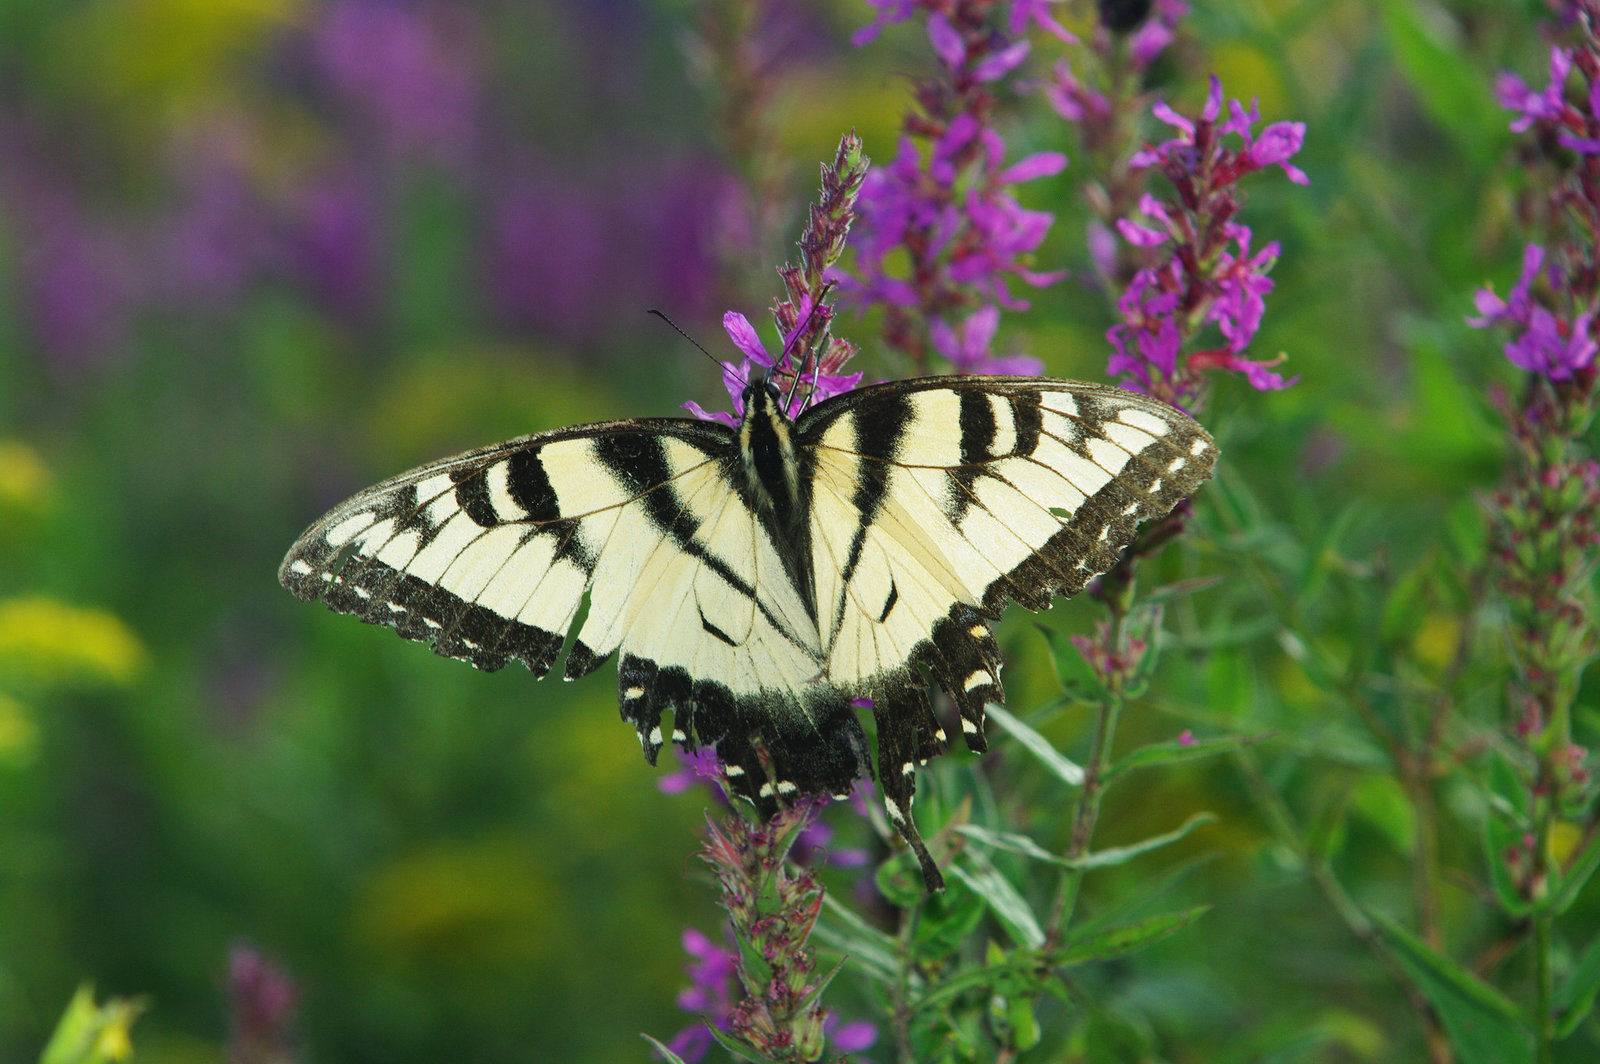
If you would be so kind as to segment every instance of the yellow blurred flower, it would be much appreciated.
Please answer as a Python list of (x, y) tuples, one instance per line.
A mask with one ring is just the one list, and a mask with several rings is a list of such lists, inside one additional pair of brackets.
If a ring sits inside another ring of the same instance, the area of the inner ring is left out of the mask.
[(14, 440), (0, 440), (0, 506), (22, 510), (41, 510), (48, 504), (53, 488), (53, 481), (48, 469), (35, 449), (23, 442)]
[(45, 684), (84, 682), (124, 686), (138, 675), (146, 660), (145, 648), (134, 633), (116, 616), (104, 610), (75, 607), (44, 596), (0, 600), (0, 676), (10, 675)]
[(19, 768), (31, 762), (37, 750), (38, 729), (25, 705), (0, 692), (0, 763)]

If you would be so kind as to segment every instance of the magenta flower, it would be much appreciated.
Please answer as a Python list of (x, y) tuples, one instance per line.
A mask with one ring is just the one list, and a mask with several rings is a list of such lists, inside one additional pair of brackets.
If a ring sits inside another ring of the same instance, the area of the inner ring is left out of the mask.
[(1571, 379), (1573, 374), (1594, 365), (1598, 346), (1594, 334), (1595, 311), (1592, 307), (1573, 314), (1569, 321), (1536, 300), (1532, 293), (1534, 283), (1543, 274), (1552, 292), (1561, 293), (1568, 289), (1563, 274), (1552, 264), (1547, 265), (1545, 249), (1530, 243), (1524, 251), (1522, 272), (1505, 301), (1485, 287), (1474, 296), (1480, 316), (1467, 318), (1468, 325), (1479, 328), (1508, 325), (1516, 335), (1502, 347), (1507, 357), (1517, 367), (1560, 381)]
[(665, 794), (681, 794), (697, 783), (705, 783), (719, 799), (723, 793), (717, 782), (723, 775), (722, 764), (714, 748), (702, 746), (690, 751), (674, 746), (673, 748), (680, 763), (679, 769), (660, 777), (657, 782), (658, 791)]
[(989, 349), (998, 326), (1000, 313), (996, 305), (986, 305), (970, 315), (954, 329), (942, 319), (935, 319), (929, 323), (930, 338), (936, 350), (949, 360), (957, 373), (983, 374), (1036, 375), (1043, 371), (1041, 360), (1027, 356), (996, 356)]
[(1131, 35), (1129, 40), (1131, 61), (1137, 69), (1147, 68), (1167, 47), (1176, 37), (1177, 24), (1189, 13), (1190, 7), (1184, 0), (1156, 0), (1150, 13), (1145, 20)]
[(668, 1048), (689, 1064), (703, 1059), (714, 1040), (705, 1023), (710, 1023), (722, 1030), (727, 1030), (734, 1005), (733, 996), (736, 988), (737, 956), (724, 947), (720, 947), (696, 929), (690, 928), (682, 932), (682, 946), (692, 959), (685, 967), (691, 984), (678, 994), (678, 1007), (705, 1020), (681, 1029), (668, 1044)]
[(1248, 346), (1258, 330), (1264, 311), (1264, 297), (1275, 285), (1266, 275), (1277, 261), (1281, 246), (1274, 240), (1252, 257), (1250, 250), (1252, 235), (1248, 227), (1235, 223), (1228, 223), (1228, 235), (1238, 243), (1237, 254), (1225, 250), (1220, 253), (1214, 276), (1217, 292), (1207, 317), (1208, 321), (1215, 322), (1229, 343), (1229, 351), (1238, 353)]
[[(743, 413), (743, 394), (746, 387), (761, 377), (756, 367), (791, 372), (790, 349), (798, 332), (806, 328), (811, 307), (808, 300), (802, 299), (795, 331), (783, 338), (783, 344), (776, 358), (767, 352), (754, 328), (745, 316), (735, 311), (726, 311), (723, 321), (725, 331), (744, 356), (742, 364), (723, 363), (723, 381), (734, 406), (734, 413), (708, 413), (697, 402), (687, 402), (682, 405), (698, 418), (717, 421), (734, 427)], [(854, 389), (864, 376), (860, 373), (843, 375), (806, 372), (790, 399), (788, 414), (793, 418), (805, 407)]]
[(1572, 53), (1564, 48), (1555, 45), (1551, 51), (1549, 66), (1549, 82), (1543, 90), (1535, 93), (1521, 77), (1509, 72), (1502, 73), (1496, 83), (1496, 97), (1504, 108), (1518, 112), (1510, 127), (1513, 132), (1525, 132), (1538, 121), (1560, 122), (1566, 113), (1565, 88), (1572, 66)]
[[(1202, 373), (1213, 369), (1239, 374), (1257, 390), (1278, 390), (1295, 383), (1270, 369), (1283, 360), (1258, 361), (1243, 356), (1259, 329), (1272, 282), (1268, 277), (1281, 249), (1275, 241), (1252, 253), (1252, 230), (1234, 220), (1240, 206), (1237, 183), (1247, 175), (1277, 164), (1294, 183), (1308, 183), (1306, 175), (1288, 161), (1304, 144), (1303, 123), (1277, 122), (1255, 136), (1251, 129), (1260, 119), (1256, 106), (1229, 100), (1225, 121), (1222, 85), (1214, 75), (1198, 118), (1191, 118), (1158, 101), (1151, 110), (1155, 117), (1178, 132), (1178, 136), (1133, 154), (1129, 166), (1135, 170), (1157, 167), (1175, 185), (1176, 196), (1165, 201), (1145, 191), (1137, 204), (1143, 222), (1120, 216), (1113, 221), (1119, 234), (1148, 264), (1137, 271), (1117, 307), (1124, 320), (1106, 333), (1113, 348), (1107, 371), (1128, 386), (1183, 405), (1199, 395)], [(1204, 324), (1215, 324), (1225, 344), (1183, 353), (1195, 338), (1192, 333)], [(1232, 148), (1223, 138), (1237, 136), (1242, 146)]]

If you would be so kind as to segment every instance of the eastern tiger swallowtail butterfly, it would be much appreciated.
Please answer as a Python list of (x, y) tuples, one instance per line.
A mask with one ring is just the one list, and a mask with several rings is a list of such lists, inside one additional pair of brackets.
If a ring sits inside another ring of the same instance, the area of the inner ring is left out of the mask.
[(516, 659), (541, 678), (563, 657), (565, 679), (584, 676), (619, 651), (619, 703), (652, 765), (667, 738), (689, 748), (713, 743), (733, 787), (767, 816), (802, 793), (844, 795), (870, 767), (869, 745), (855, 708), (869, 698), (876, 731), (877, 776), (888, 815), (919, 859), (930, 890), (943, 881), (911, 818), (915, 767), (948, 749), (947, 733), (931, 707), (928, 676), (955, 702), (967, 747), (982, 753), (986, 702), (1001, 702), (1000, 655), (990, 627), (1009, 599), (1037, 611), (1110, 568), (1142, 520), (1163, 515), (1210, 476), (1217, 451), (1206, 431), (1163, 401), (1109, 386), (1042, 378), (949, 376), (879, 384), (832, 397), (790, 420), (776, 386), (763, 379), (748, 388), (739, 425), (684, 419), (622, 420), (539, 433), (429, 464), (363, 491), (323, 516), (291, 547), (278, 576), (293, 594), (431, 644), (435, 652), (493, 671)]

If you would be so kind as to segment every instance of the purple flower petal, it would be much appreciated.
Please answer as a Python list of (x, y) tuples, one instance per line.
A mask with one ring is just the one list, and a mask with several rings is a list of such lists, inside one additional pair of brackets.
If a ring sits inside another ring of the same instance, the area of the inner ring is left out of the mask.
[(727, 311), (723, 319), (724, 329), (731, 340), (752, 362), (769, 367), (773, 364), (771, 357), (767, 354), (753, 327), (745, 316), (735, 311)]
[(1065, 169), (1068, 163), (1066, 155), (1058, 152), (1040, 152), (1025, 158), (1001, 171), (997, 176), (997, 181), (1002, 184), (1014, 184), (1056, 174)]
[(1168, 239), (1166, 234), (1138, 225), (1126, 219), (1118, 218), (1114, 223), (1119, 233), (1132, 245), (1142, 247), (1151, 247), (1161, 244)]
[(975, 80), (982, 82), (988, 82), (996, 80), (1011, 72), (1024, 61), (1030, 50), (1030, 43), (1023, 40), (1016, 42), (997, 53), (986, 58), (975, 66), (972, 73)]
[(952, 70), (959, 69), (966, 60), (966, 46), (959, 33), (942, 13), (936, 11), (928, 18), (928, 34), (931, 45), (936, 55)]

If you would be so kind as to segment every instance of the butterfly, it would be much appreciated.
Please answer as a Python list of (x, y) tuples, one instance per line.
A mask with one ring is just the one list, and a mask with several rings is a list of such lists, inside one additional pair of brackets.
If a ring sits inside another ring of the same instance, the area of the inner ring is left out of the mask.
[[(949, 738), (930, 698), (930, 679), (953, 701), (968, 749), (985, 751), (985, 705), (1003, 701), (1000, 652), (990, 626), (1009, 601), (1037, 611), (1112, 567), (1142, 521), (1164, 515), (1210, 477), (1218, 451), (1203, 427), (1165, 402), (1119, 388), (1043, 377), (947, 376), (889, 382), (835, 395), (790, 418), (786, 398), (767, 376), (746, 386), (738, 424), (686, 419), (621, 420), (538, 433), (431, 463), (362, 491), (317, 520), (290, 548), (278, 577), (290, 591), (491, 671), (517, 660), (541, 678), (560, 661), (565, 679), (583, 677), (617, 654), (620, 709), (652, 765), (667, 740), (690, 749), (713, 744), (732, 788), (769, 816), (802, 794), (846, 795), (873, 764), (888, 817), (918, 859), (930, 891), (944, 882), (911, 817), (916, 768), (949, 748)], [(876, 756), (857, 713), (870, 704)]]

